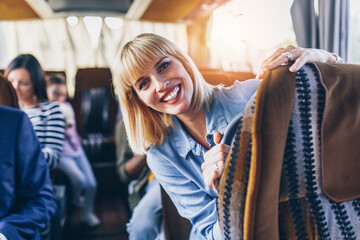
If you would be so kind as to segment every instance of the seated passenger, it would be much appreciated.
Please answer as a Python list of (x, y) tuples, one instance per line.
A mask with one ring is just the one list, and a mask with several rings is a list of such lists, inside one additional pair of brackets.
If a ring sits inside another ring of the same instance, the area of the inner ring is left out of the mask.
[(96, 196), (97, 182), (88, 159), (81, 145), (80, 137), (77, 132), (74, 112), (72, 107), (69, 102), (67, 102), (68, 95), (65, 80), (59, 77), (51, 77), (48, 82), (47, 90), (47, 94), (50, 101), (55, 101), (59, 103), (62, 112), (65, 118), (65, 140), (64, 147), (59, 164), (57, 168), (63, 171), (70, 179), (73, 192), (73, 204), (81, 208), (82, 221), (85, 225), (92, 228), (100, 226), (100, 220), (95, 215), (93, 211), (94, 209), (94, 201)]
[[(217, 193), (216, 188), (218, 179), (223, 169), (223, 165), (230, 149), (228, 145), (220, 144), (221, 135), (234, 116), (243, 111), (250, 98), (256, 91), (260, 81), (255, 79), (242, 82), (237, 82), (229, 88), (218, 87), (207, 84), (192, 60), (189, 56), (173, 43), (166, 39), (153, 34), (142, 34), (126, 44), (119, 56), (114, 80), (120, 99), (123, 117), (130, 145), (135, 154), (146, 154), (149, 167), (172, 200), (181, 216), (188, 218), (193, 225), (190, 239), (221, 239), (216, 204)], [(307, 62), (321, 61), (326, 62), (334, 62), (337, 57), (325, 51), (316, 49), (304, 49), (290, 46), (284, 49), (279, 49), (266, 64), (263, 69), (268, 70), (291, 61), (295, 61), (289, 70), (295, 72)]]
[[(14, 108), (0, 106), (0, 168), (2, 173), (0, 176), (0, 240), (13, 239), (22, 240), (35, 239), (41, 239), (41, 230), (45, 228), (54, 214), (56, 209), (56, 205), (49, 175), (49, 170), (42, 154), (40, 145), (38, 139), (26, 114)], [(0, 74), (0, 82), (6, 81)]]
[(21, 54), (11, 61), (8, 67), (5, 71), (5, 75), (12, 84), (16, 91), (19, 100), (20, 108), (28, 115), (41, 144), (42, 151), (50, 169), (54, 169), (58, 165), (64, 142), (64, 119), (58, 104), (59, 103), (47, 101), (45, 75), (43, 70), (39, 62), (33, 55), (27, 54)]
[(122, 182), (129, 184), (128, 189), (128, 202), (133, 215), (127, 225), (127, 231), (129, 235), (129, 239), (140, 240), (155, 239), (158, 237), (162, 236), (162, 209), (160, 185), (149, 169), (146, 163), (146, 155), (140, 155), (134, 156), (129, 146), (123, 121), (121, 120), (117, 126), (116, 132), (117, 170)]

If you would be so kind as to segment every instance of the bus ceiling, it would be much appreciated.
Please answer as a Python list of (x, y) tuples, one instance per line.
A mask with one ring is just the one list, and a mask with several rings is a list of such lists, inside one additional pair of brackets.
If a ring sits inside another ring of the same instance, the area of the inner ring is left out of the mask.
[(191, 22), (205, 16), (209, 15), (213, 10), (229, 1), (230, 0), (183, 0), (179, 1), (159, 0), (0, 0), (0, 20), (13, 20), (45, 19), (50, 18), (72, 16), (123, 16), (128, 19), (161, 22), (178, 22), (180, 21)]

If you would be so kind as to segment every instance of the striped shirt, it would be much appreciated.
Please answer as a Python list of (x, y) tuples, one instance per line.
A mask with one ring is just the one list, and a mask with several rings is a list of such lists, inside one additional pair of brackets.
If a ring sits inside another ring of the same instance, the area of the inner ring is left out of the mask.
[(41, 103), (40, 107), (37, 108), (23, 109), (30, 119), (40, 143), (42, 148), (42, 151), (50, 169), (53, 169), (57, 167), (62, 152), (64, 141), (64, 134), (65, 122), (58, 103), (54, 102), (50, 102), (46, 101), (46, 102)]

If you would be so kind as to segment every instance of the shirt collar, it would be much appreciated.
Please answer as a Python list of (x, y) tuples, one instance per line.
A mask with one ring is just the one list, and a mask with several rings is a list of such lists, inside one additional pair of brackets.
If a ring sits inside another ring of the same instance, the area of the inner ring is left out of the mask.
[(214, 131), (218, 131), (219, 132), (223, 135), (228, 123), (225, 112), (222, 105), (221, 105), (219, 101), (215, 98), (213, 103), (210, 105), (209, 109), (205, 109), (205, 116), (206, 120), (207, 132), (206, 138), (211, 148), (215, 145), (213, 139), (213, 135)]
[[(172, 135), (173, 141), (173, 145), (178, 153), (182, 158), (186, 158), (186, 157), (191, 150), (196, 155), (200, 155), (203, 149), (202, 145), (196, 142), (184, 129), (181, 125), (178, 119), (173, 115), (173, 125), (170, 135)], [(206, 107), (205, 112), (206, 126), (207, 132), (206, 139), (210, 146), (210, 148), (214, 146), (213, 137), (213, 132), (216, 130), (223, 134), (228, 124), (223, 107), (218, 101), (217, 99), (214, 99), (212, 103), (208, 109)]]
[(184, 130), (179, 121), (175, 116), (172, 117), (173, 125), (170, 131), (170, 135), (172, 135), (173, 140), (173, 144), (172, 144), (176, 150), (182, 158), (186, 158), (186, 156), (189, 152), (191, 149), (190, 143), (189, 141), (189, 137), (186, 131)]

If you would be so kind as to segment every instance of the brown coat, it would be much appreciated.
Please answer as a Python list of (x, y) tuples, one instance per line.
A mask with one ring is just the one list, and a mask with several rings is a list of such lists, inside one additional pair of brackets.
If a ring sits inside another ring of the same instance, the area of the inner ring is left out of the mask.
[[(243, 239), (279, 239), (279, 197), (281, 190), (281, 181), (284, 153), (294, 100), (296, 79), (295, 74), (288, 71), (288, 66), (283, 66), (266, 73), (257, 93), (254, 113), (250, 117), (249, 122), (244, 112), (243, 129), (240, 137), (239, 150), (236, 154), (235, 167), (231, 171), (232, 165), (230, 159), (235, 157), (230, 152), (219, 186), (218, 210), (220, 227), (230, 232), (234, 230), (222, 220), (224, 215), (230, 215), (228, 223), (238, 218), (234, 212), (241, 216), (237, 228), (242, 229)], [(316, 63), (320, 81), (325, 89), (325, 107), (321, 127), (321, 164), (322, 190), (328, 198), (336, 202), (341, 202), (355, 199), (360, 197), (360, 78), (360, 65), (342, 64)], [(251, 150), (250, 167), (248, 171), (248, 178), (244, 177), (244, 168), (248, 154), (248, 146), (243, 143), (249, 141), (250, 137), (252, 143)], [(307, 234), (314, 236), (316, 232), (309, 213), (305, 221)], [(236, 186), (242, 186), (243, 182), (247, 187), (240, 187), (240, 194), (234, 190)], [(226, 205), (230, 205), (228, 214), (223, 213)], [(235, 196), (237, 193), (239, 197), (236, 201), (226, 196)], [(240, 209), (234, 209), (234, 201)], [(235, 172), (234, 178), (229, 172)], [(305, 212), (308, 212), (308, 208), (304, 207)], [(230, 188), (232, 193), (227, 192)], [(283, 213), (287, 211), (282, 208)]]

